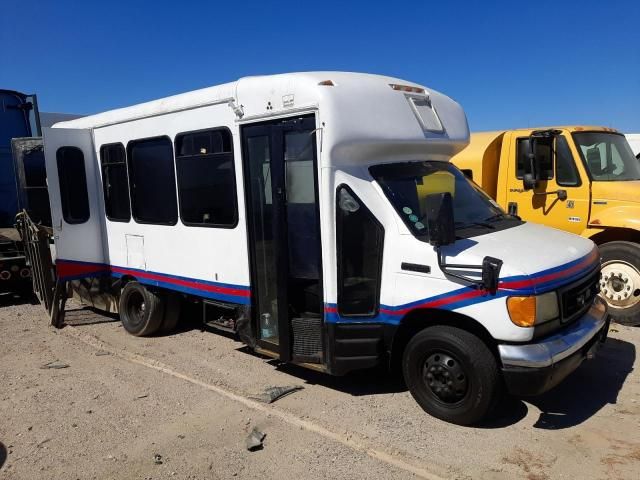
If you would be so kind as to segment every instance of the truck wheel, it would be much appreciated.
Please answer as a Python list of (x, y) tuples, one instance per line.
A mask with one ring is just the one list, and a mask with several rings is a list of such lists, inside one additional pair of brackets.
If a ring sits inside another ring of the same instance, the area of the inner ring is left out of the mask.
[(616, 241), (603, 244), (600, 248), (602, 260), (602, 266), (600, 284), (601, 295), (607, 302), (612, 320), (618, 323), (628, 325), (640, 326), (640, 245), (630, 242)]
[(468, 425), (476, 423), (486, 417), (497, 403), (501, 395), (501, 380), (495, 358), (489, 349), (478, 337), (464, 330), (447, 326), (434, 326), (422, 330), (411, 339), (403, 354), (403, 372), (406, 384), (417, 403), (429, 414), (442, 420), (461, 425)]
[(161, 326), (164, 314), (164, 301), (163, 297), (149, 290), (139, 283), (135, 281), (127, 282), (122, 290), (119, 302), (119, 308), (120, 318), (125, 329), (130, 333), (136, 336), (146, 336), (151, 335), (157, 331)]

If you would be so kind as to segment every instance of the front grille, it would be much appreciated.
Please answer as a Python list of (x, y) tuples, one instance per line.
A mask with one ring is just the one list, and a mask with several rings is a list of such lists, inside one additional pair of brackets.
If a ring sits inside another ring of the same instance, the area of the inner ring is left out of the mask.
[(582, 279), (560, 290), (561, 314), (561, 322), (565, 324), (569, 323), (581, 316), (589, 309), (595, 297), (599, 291), (600, 268), (596, 268), (595, 270)]

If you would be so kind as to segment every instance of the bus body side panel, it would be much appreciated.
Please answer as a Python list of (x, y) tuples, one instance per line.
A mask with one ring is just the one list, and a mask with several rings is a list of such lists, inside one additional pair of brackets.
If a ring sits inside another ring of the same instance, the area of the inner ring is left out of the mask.
[[(107, 263), (114, 277), (130, 276), (145, 284), (156, 286), (204, 298), (245, 305), (250, 305), (250, 280), (247, 247), (241, 153), (241, 145), (233, 111), (225, 104), (205, 107), (146, 118), (95, 129), (95, 150), (98, 157), (101, 145), (121, 142), (126, 149), (130, 141), (162, 136), (170, 137), (175, 151), (175, 139), (177, 134), (213, 128), (227, 128), (232, 132), (237, 199), (237, 223), (235, 227), (223, 228), (185, 225), (179, 217), (175, 225), (140, 224), (132, 217), (129, 222), (113, 221), (105, 218), (107, 245)], [(97, 157), (98, 182), (102, 184), (101, 171)], [(177, 194), (177, 190), (166, 194), (171, 195)]]
[[(79, 129), (44, 128), (45, 160), (55, 245), (56, 263), (59, 277), (66, 280), (104, 273), (105, 257), (103, 235), (103, 210), (101, 206), (100, 193), (91, 130)], [(63, 166), (62, 154), (65, 150), (75, 152), (75, 159), (83, 159), (83, 166), (80, 162)], [(60, 184), (59, 165), (66, 171), (65, 177), (67, 182), (66, 187)], [(86, 196), (70, 194), (70, 192), (86, 189)], [(63, 212), (63, 194), (66, 195), (67, 211)], [(84, 169), (84, 180), (82, 176), (82, 165)]]

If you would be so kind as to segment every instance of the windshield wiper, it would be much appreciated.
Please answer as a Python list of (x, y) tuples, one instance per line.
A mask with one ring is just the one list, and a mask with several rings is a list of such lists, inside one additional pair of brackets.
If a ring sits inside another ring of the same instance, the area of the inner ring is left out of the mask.
[(493, 229), (497, 228), (493, 225), (489, 223), (483, 222), (455, 222), (454, 226), (455, 224), (456, 229), (460, 229), (476, 227), (481, 227), (489, 229)]
[(489, 217), (484, 220), (486, 222), (493, 222), (504, 219), (521, 220), (518, 216), (505, 213), (499, 213)]

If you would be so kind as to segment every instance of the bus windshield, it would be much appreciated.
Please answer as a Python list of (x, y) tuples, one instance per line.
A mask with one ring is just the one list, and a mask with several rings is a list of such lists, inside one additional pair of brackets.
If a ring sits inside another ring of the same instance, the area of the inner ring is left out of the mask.
[(519, 218), (507, 214), (487, 195), (474, 183), (466, 178), (457, 168), (448, 162), (440, 161), (424, 161), (376, 165), (370, 168), (371, 174), (381, 186), (385, 194), (409, 229), (419, 240), (428, 241), (428, 229), (424, 221), (426, 209), (425, 200), (427, 195), (437, 193), (448, 193), (452, 195), (457, 237), (467, 238), (511, 227), (522, 223)]
[(580, 132), (572, 134), (576, 145), (591, 176), (594, 181), (619, 181), (640, 180), (640, 162), (634, 155), (625, 137), (621, 134), (598, 132)]

